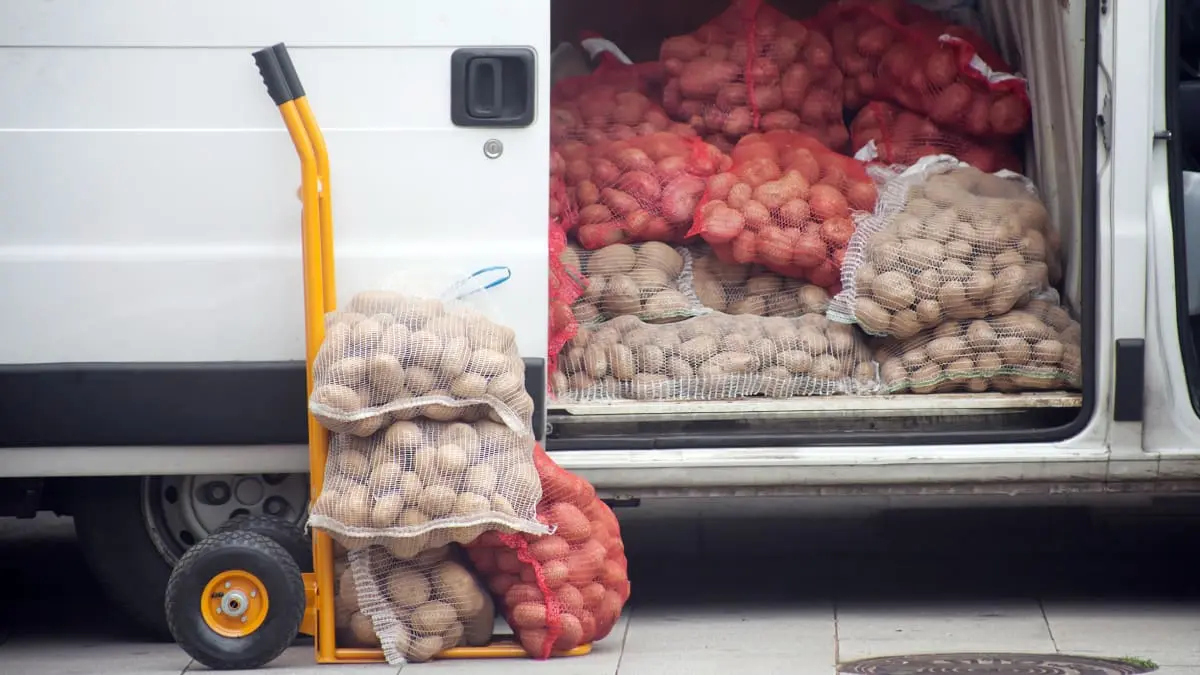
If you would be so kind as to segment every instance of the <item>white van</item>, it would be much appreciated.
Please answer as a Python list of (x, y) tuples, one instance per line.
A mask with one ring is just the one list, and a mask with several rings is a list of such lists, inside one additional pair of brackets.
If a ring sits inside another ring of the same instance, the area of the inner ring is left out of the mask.
[[(42, 508), (73, 514), (88, 559), (117, 602), (145, 627), (164, 634), (162, 595), (170, 566), (185, 548), (239, 512), (264, 513), (302, 520), (308, 503), (297, 159), (250, 56), (251, 49), (286, 41), (329, 143), (333, 165), (339, 286), (344, 297), (394, 273), (507, 265), (514, 274), (492, 297), (517, 334), (548, 447), (565, 467), (580, 472), (611, 498), (762, 496), (879, 497), (1176, 494), (1195, 489), (1200, 479), (1200, 366), (1190, 306), (1200, 308), (1185, 247), (1184, 171), (1197, 168), (1196, 85), (1197, 51), (1184, 0), (979, 0), (979, 13), (1001, 51), (1029, 78), (1035, 118), (1026, 165), (1062, 234), (1067, 265), (1062, 294), (1083, 325), (1084, 387), (1077, 393), (809, 397), (779, 401), (562, 405), (545, 399), (550, 47), (589, 28), (618, 43), (636, 60), (654, 59), (662, 36), (693, 29), (725, 7), (725, 0), (550, 0), (403, 2), (380, 0), (167, 3), (150, 0), (7, 0), (0, 11), (0, 287), (0, 505), (4, 514), (27, 516)], [(535, 50), (535, 109), (527, 127), (462, 127), (452, 121), (451, 55), (460, 47), (526, 47)]]

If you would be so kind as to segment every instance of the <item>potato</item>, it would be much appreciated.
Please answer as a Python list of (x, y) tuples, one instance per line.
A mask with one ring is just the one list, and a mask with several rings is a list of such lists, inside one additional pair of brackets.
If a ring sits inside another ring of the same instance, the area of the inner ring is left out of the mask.
[(413, 612), (410, 618), (411, 624), (414, 632), (421, 635), (439, 635), (449, 628), (456, 618), (455, 610), (451, 604), (441, 601), (431, 601), (420, 605)]
[(350, 618), (349, 625), (353, 640), (356, 645), (362, 647), (377, 647), (381, 644), (370, 619), (364, 615), (356, 612)]
[(386, 589), (389, 599), (403, 608), (415, 608), (425, 603), (430, 599), (433, 588), (425, 574), (417, 568), (403, 566), (392, 569), (387, 576)]
[(409, 660), (413, 662), (427, 662), (443, 650), (443, 638), (439, 635), (424, 635), (426, 636), (416, 637), (411, 641), (411, 645), (406, 654)]
[(430, 572), (436, 595), (452, 606), (460, 619), (466, 619), (480, 613), (486, 606), (486, 594), (481, 589), (474, 576), (464, 566), (452, 561), (447, 561), (441, 563)]

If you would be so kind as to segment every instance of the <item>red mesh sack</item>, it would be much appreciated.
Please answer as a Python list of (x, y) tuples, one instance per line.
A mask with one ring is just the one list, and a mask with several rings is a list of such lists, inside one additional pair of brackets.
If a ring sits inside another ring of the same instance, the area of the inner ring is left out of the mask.
[(666, 79), (663, 94), (664, 107), (674, 118), (685, 121), (720, 148), (723, 140), (731, 144), (752, 131), (795, 130), (807, 132), (832, 149), (843, 149), (849, 139), (841, 110), (843, 75), (834, 62), (832, 48), (827, 38), (812, 25), (791, 19), (759, 0), (734, 0), (726, 11), (693, 33), (665, 39), (659, 53)]
[(543, 537), (487, 533), (468, 546), (468, 554), (478, 573), (484, 577), (523, 647), (535, 658), (546, 659), (553, 653), (605, 638), (614, 627), (631, 592), (619, 523), (611, 510), (597, 496), (593, 487), (585, 480), (560, 468), (539, 446), (535, 448), (535, 465), (543, 486), (543, 498), (538, 507), (538, 519), (555, 528), (554, 533)]
[(549, 322), (548, 359), (550, 372), (554, 372), (557, 356), (578, 331), (579, 324), (571, 307), (580, 298), (585, 289), (585, 283), (576, 253), (567, 246), (567, 237), (560, 221), (551, 219), (549, 223)]
[(829, 30), (837, 63), (845, 75), (844, 101), (847, 108), (857, 109), (871, 100), (890, 100), (928, 117), (939, 125), (976, 137), (1013, 136), (1023, 133), (1031, 123), (1031, 108), (1025, 79), (1015, 76), (1007, 63), (975, 31), (951, 24), (933, 13), (900, 0), (850, 0), (826, 6), (818, 21)]
[(1005, 169), (1021, 174), (1022, 166), (1009, 139), (978, 140), (941, 128), (930, 119), (886, 102), (871, 102), (855, 116), (850, 126), (851, 144), (858, 159), (865, 161), (875, 160), (888, 164), (912, 165), (922, 157), (948, 153), (988, 174)]
[(613, 244), (650, 241), (679, 242), (687, 232), (707, 179), (730, 161), (718, 149), (701, 141), (691, 127), (671, 121), (664, 111), (646, 95), (647, 80), (641, 68), (622, 64), (606, 52), (594, 74), (561, 81), (552, 94), (551, 145), (562, 159), (561, 171), (569, 198), (577, 212), (565, 229), (576, 232), (581, 246), (590, 250)]
[(731, 170), (712, 177), (690, 234), (701, 236), (723, 262), (742, 264), (758, 263), (781, 275), (808, 280), (817, 285), (838, 292), (842, 259), (855, 227), (851, 215), (852, 210), (872, 211), (877, 197), (876, 187), (860, 161), (832, 152), (814, 138), (800, 132), (775, 131), (744, 137), (733, 150)]

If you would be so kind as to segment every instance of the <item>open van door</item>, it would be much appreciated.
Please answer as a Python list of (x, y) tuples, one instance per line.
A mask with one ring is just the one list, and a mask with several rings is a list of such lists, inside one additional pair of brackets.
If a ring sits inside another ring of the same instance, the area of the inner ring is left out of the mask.
[(1200, 123), (1200, 28), (1200, 4), (1192, 0), (1168, 0), (1160, 5), (1151, 49), (1145, 53), (1155, 59), (1152, 71), (1153, 127), (1145, 132), (1153, 141), (1150, 170), (1149, 217), (1153, 240), (1149, 295), (1145, 428), (1145, 448), (1158, 455), (1158, 476), (1164, 480), (1193, 479), (1200, 468), (1200, 326)]

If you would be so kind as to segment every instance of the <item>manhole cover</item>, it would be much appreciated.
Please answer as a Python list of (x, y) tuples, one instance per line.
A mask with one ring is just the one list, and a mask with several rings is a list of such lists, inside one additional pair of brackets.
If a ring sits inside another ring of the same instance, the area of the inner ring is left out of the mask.
[(866, 659), (842, 664), (838, 669), (840, 673), (870, 675), (965, 674), (976, 675), (1131, 675), (1150, 672), (1152, 668), (1123, 661), (1061, 655), (1015, 654), (967, 654), (933, 654), (898, 656)]

